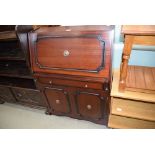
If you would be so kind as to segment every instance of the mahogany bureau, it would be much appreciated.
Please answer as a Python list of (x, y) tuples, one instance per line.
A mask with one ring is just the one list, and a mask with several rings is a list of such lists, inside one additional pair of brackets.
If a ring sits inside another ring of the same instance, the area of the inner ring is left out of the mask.
[(43, 99), (47, 106), (47, 114), (51, 114), (67, 116), (74, 118), (88, 120), (97, 123), (106, 125), (108, 120), (109, 108), (110, 97), (111, 79), (111, 70), (112, 48), (114, 32), (114, 26), (59, 26), (57, 27), (42, 27), (29, 33), (29, 48), (30, 52), (31, 66), (37, 87), (41, 92)]

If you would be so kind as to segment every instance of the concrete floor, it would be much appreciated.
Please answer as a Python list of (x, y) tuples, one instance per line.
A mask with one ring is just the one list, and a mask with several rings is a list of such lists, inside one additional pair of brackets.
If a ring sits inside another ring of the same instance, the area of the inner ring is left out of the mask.
[(18, 105), (9, 103), (4, 103), (6, 104), (0, 104), (0, 128), (3, 129), (105, 129), (108, 127), (101, 125), (99, 125), (94, 123), (88, 122), (90, 121), (79, 120), (67, 117), (50, 115), (45, 115), (45, 111), (43, 110), (34, 109)]

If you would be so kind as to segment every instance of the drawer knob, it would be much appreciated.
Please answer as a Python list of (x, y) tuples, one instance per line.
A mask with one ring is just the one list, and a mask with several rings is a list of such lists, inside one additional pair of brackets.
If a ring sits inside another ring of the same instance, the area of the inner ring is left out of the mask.
[(60, 100), (56, 100), (56, 104), (60, 104)]
[(88, 86), (86, 83), (85, 87), (87, 88)]
[(90, 110), (92, 109), (92, 106), (91, 105), (87, 105), (87, 109)]
[(16, 95), (19, 97), (23, 96), (19, 93)]
[(49, 84), (52, 84), (52, 81), (50, 79)]
[(63, 56), (64, 54), (65, 58), (67, 56), (69, 56), (70, 52), (68, 50), (64, 50)]

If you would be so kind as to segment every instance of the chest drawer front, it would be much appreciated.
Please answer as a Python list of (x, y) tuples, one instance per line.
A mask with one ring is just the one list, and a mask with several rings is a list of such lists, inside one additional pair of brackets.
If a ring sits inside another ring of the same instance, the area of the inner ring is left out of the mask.
[(101, 89), (101, 90), (103, 89), (103, 85), (102, 83), (88, 82), (77, 81), (71, 80), (58, 79), (54, 78), (46, 78), (42, 77), (40, 78), (39, 76), (38, 80), (40, 83), (47, 84), (63, 85), (67, 86), (78, 87), (92, 89)]
[(55, 70), (69, 70), (73, 71), (92, 72), (99, 72), (104, 66), (104, 53), (105, 43), (101, 38), (100, 36), (93, 35), (86, 36), (81, 36), (77, 37), (71, 36), (73, 37), (46, 37), (38, 38), (38, 39), (35, 45), (35, 64), (38, 69), (43, 72), (46, 70), (46, 72), (54, 69)]
[(117, 98), (113, 98), (112, 101), (112, 108), (111, 110), (112, 114), (120, 115), (130, 117), (142, 119), (153, 121), (155, 121), (155, 105), (153, 102), (152, 104), (150, 103), (138, 101), (132, 100), (121, 99)]
[(121, 116), (114, 115), (110, 115), (108, 125), (108, 127), (112, 128), (125, 129), (155, 129), (155, 122), (148, 121), (135, 119), (133, 118), (129, 118)]
[(12, 88), (12, 90), (17, 100), (17, 101), (22, 102), (28, 103), (31, 104), (31, 103), (35, 105), (44, 106), (45, 106), (43, 103), (43, 101), (41, 97), (41, 95), (39, 91), (35, 90), (20, 88)]

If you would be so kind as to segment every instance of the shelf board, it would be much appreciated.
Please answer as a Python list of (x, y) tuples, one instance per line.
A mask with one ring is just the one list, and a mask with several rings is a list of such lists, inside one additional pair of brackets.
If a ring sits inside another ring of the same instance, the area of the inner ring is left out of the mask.
[(138, 92), (129, 90), (125, 90), (125, 92), (120, 92), (119, 89), (120, 72), (120, 69), (117, 69), (113, 71), (113, 78), (112, 85), (111, 96), (114, 97), (122, 98), (126, 99), (130, 99), (135, 100), (148, 102), (155, 103), (155, 92), (146, 93), (144, 92)]
[(27, 79), (12, 77), (6, 77), (0, 76), (0, 85), (6, 86), (17, 87), (23, 88), (36, 89), (35, 83), (34, 83), (33, 79)]
[(126, 82), (126, 90), (142, 92), (148, 93), (152, 93), (154, 92), (155, 94), (155, 67), (151, 67), (135, 66), (128, 66), (128, 72)]
[(26, 63), (24, 62), (20, 63), (22, 62), (19, 62), (15, 61), (17, 62), (11, 61), (1, 61), (0, 64), (0, 76), (16, 77), (25, 78), (31, 79), (33, 78), (30, 71), (26, 65)]
[(11, 40), (9, 39), (13, 40), (11, 39), (16, 40), (17, 38), (17, 36), (15, 31), (2, 31), (4, 32), (0, 32), (0, 40)]
[(0, 60), (25, 60), (25, 57), (23, 52), (19, 49), (16, 49), (12, 50), (6, 50), (0, 51)]

